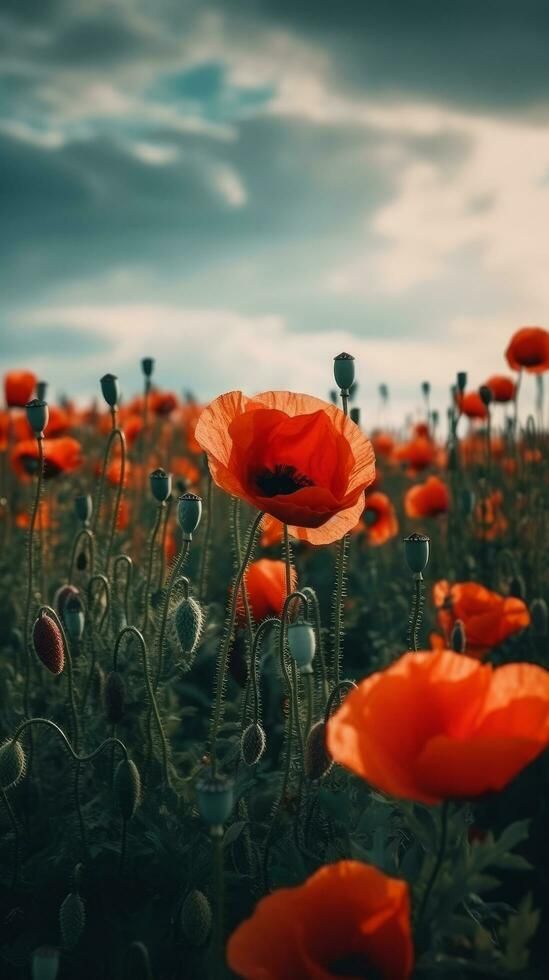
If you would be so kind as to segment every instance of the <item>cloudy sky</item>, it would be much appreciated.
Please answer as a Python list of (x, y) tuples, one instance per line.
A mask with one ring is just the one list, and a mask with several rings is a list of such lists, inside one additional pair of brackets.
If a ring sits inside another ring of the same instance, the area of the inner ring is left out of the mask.
[(389, 383), (396, 413), (416, 407), (420, 382), (430, 378), (441, 406), (457, 369), (468, 369), (473, 385), (505, 367), (502, 350), (518, 325), (549, 323), (549, 7), (544, 0), (401, 0), (341, 0), (337, 4), (316, 0), (201, 0), (0, 0), (0, 330), (3, 367), (31, 366), (57, 389), (84, 396), (97, 390), (97, 378), (108, 370), (118, 373), (127, 394), (139, 384), (140, 356), (156, 356), (158, 383), (207, 398), (227, 389), (295, 388), (324, 395), (331, 384), (331, 357), (345, 348), (357, 357), (363, 409), (374, 419), (379, 382)]

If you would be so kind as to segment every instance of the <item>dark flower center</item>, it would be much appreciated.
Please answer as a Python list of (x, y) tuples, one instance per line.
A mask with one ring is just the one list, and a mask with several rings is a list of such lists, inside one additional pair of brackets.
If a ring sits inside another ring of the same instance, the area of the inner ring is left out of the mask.
[[(30, 455), (21, 455), (21, 463), (26, 473), (31, 476), (37, 474), (39, 466), (38, 458)], [(62, 468), (56, 463), (50, 459), (44, 458), (43, 475), (45, 479), (50, 479), (56, 476), (62, 472)]]
[(255, 476), (255, 483), (262, 496), (267, 497), (273, 497), (277, 495), (289, 495), (303, 488), (313, 486), (314, 482), (308, 477), (298, 472), (294, 466), (289, 465), (277, 464), (272, 470), (266, 469), (259, 471)]
[(378, 511), (372, 508), (369, 508), (364, 511), (363, 516), (363, 520), (367, 527), (371, 527), (376, 524), (379, 519), (379, 515)]
[(524, 367), (537, 366), (543, 363), (544, 359), (543, 352), (534, 350), (530, 351), (520, 352), (519, 357), (520, 362)]

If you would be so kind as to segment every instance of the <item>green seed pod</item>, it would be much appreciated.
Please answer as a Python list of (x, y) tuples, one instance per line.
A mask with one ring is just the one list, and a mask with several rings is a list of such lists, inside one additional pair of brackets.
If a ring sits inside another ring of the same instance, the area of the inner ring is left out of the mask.
[(320, 720), (313, 725), (310, 731), (305, 745), (304, 764), (304, 771), (307, 778), (312, 781), (320, 779), (329, 772), (333, 763), (326, 746), (326, 726), (324, 721)]
[(493, 399), (493, 394), (491, 389), (486, 385), (482, 385), (478, 390), (479, 395), (484, 405), (487, 407), (492, 403)]
[(141, 781), (139, 772), (132, 760), (123, 758), (115, 770), (113, 786), (114, 795), (124, 820), (128, 821), (134, 816), (141, 798)]
[(74, 502), (76, 515), (83, 525), (87, 526), (91, 519), (93, 511), (93, 503), (91, 495), (80, 495), (75, 498)]
[(85, 925), (86, 917), (84, 904), (80, 895), (75, 892), (70, 892), (62, 902), (59, 913), (60, 928), (62, 940), (64, 947), (70, 949), (77, 945)]
[(103, 396), (108, 405), (112, 408), (116, 407), (118, 403), (120, 394), (117, 376), (109, 373), (100, 378), (100, 382)]
[(232, 779), (221, 775), (215, 776), (208, 775), (202, 777), (197, 783), (196, 789), (198, 809), (205, 822), (212, 828), (221, 828), (232, 812), (234, 801), (234, 783)]
[(0, 785), (5, 792), (14, 786), (24, 777), (26, 769), (26, 757), (23, 749), (19, 742), (15, 742), (11, 739), (8, 739), (0, 745)]
[(315, 655), (316, 645), (316, 638), (314, 629), (310, 624), (302, 620), (289, 624), (287, 631), (288, 646), (290, 653), (296, 664), (300, 669), (304, 673), (313, 671), (311, 666)]
[(36, 387), (36, 396), (39, 401), (46, 401), (47, 392), (48, 386), (48, 382), (42, 380), (37, 382)]
[(180, 929), (183, 936), (191, 946), (199, 947), (205, 945), (210, 935), (212, 923), (212, 910), (209, 900), (203, 892), (193, 889), (186, 897), (181, 909), (180, 918)]
[(252, 722), (244, 731), (241, 738), (241, 758), (245, 765), (252, 766), (258, 762), (264, 753), (266, 746), (266, 735), (262, 726), (256, 722)]
[(146, 378), (150, 378), (153, 373), (155, 361), (152, 357), (146, 357), (141, 360), (141, 365), (143, 374)]
[(462, 371), (457, 373), (456, 379), (457, 387), (460, 393), (464, 393), (467, 383), (467, 372)]
[(187, 669), (191, 667), (203, 627), (203, 614), (199, 603), (191, 597), (186, 597), (181, 600), (174, 614), (174, 623), (181, 651), (182, 660), (179, 664)]
[(430, 546), (430, 540), (428, 536), (416, 533), (414, 533), (404, 539), (405, 551), (405, 556), (409, 569), (415, 574), (421, 574), (427, 565), (429, 560)]
[(58, 974), (60, 957), (58, 949), (51, 947), (44, 946), (36, 949), (33, 954), (32, 963), (32, 980), (56, 980)]
[(452, 650), (457, 653), (464, 653), (466, 649), (466, 635), (465, 626), (462, 620), (457, 619), (452, 629), (450, 645)]
[(150, 486), (153, 497), (159, 502), (165, 502), (170, 495), (172, 487), (172, 477), (163, 468), (158, 468), (150, 473), (149, 478)]
[(546, 601), (542, 598), (536, 598), (531, 602), (530, 610), (532, 629), (536, 636), (543, 637), (547, 635), (548, 631), (548, 611)]
[(47, 426), (49, 417), (49, 412), (47, 403), (40, 399), (36, 398), (29, 401), (26, 405), (26, 413), (28, 422), (34, 433), (38, 437), (42, 436), (44, 430)]
[(179, 497), (177, 508), (177, 519), (180, 527), (183, 533), (183, 541), (190, 541), (199, 524), (202, 513), (202, 501), (201, 497), (195, 494), (187, 492)]
[(334, 379), (340, 390), (348, 392), (354, 381), (355, 375), (355, 369), (354, 356), (344, 352), (334, 357)]
[(421, 390), (424, 397), (427, 398), (429, 397), (431, 389), (431, 385), (429, 381), (423, 381), (421, 384)]
[(356, 425), (360, 425), (360, 407), (352, 407), (349, 414), (351, 419)]
[(125, 702), (125, 684), (122, 675), (117, 671), (112, 671), (107, 676), (104, 689), (104, 703), (106, 719), (112, 724), (118, 724), (122, 719), (124, 714)]

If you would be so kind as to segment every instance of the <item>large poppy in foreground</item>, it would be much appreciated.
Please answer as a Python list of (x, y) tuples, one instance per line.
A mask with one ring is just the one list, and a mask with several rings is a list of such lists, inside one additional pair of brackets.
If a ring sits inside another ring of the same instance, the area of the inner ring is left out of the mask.
[(505, 352), (506, 359), (510, 367), (515, 370), (525, 370), (530, 373), (542, 373), (549, 370), (549, 331), (537, 326), (528, 326), (520, 329), (514, 334)]
[(437, 611), (439, 624), (449, 638), (456, 620), (461, 620), (464, 625), (466, 638), (466, 652), (480, 658), (491, 649), (504, 642), (509, 637), (529, 626), (530, 614), (524, 601), (516, 597), (502, 595), (476, 582), (469, 582), (450, 584), (445, 580), (440, 580), (433, 586), (433, 599)]
[(267, 392), (249, 398), (238, 390), (216, 398), (202, 413), (195, 431), (196, 439), (207, 454), (212, 477), (218, 486), (290, 526), (307, 530), (298, 536), (315, 544), (325, 544), (337, 540), (356, 526), (364, 505), (364, 490), (373, 482), (375, 475), (375, 459), (372, 445), (357, 426), (336, 407), (311, 396), (286, 392)]
[[(44, 456), (43, 474), (45, 479), (50, 479), (62, 473), (72, 472), (82, 464), (82, 450), (81, 445), (76, 439), (67, 436), (54, 439), (44, 439), (42, 444)], [(16, 444), (11, 454), (11, 463), (13, 468), (18, 475), (24, 477), (32, 477), (38, 473), (39, 455), (36, 439), (28, 439)]]
[(387, 670), (371, 675), (347, 696), (343, 704), (328, 722), (327, 746), (333, 758), (387, 794), (430, 804), (453, 798), (473, 798), (490, 791), (500, 790), (549, 745), (549, 671), (531, 664), (513, 663), (496, 668), (448, 650), (405, 654)]
[(247, 980), (335, 980), (340, 977), (355, 978), (374, 977), (380, 980), (407, 980), (412, 971), (413, 951), (411, 935), (409, 890), (406, 882), (389, 877), (374, 867), (352, 860), (345, 860), (321, 868), (300, 886), (280, 889), (259, 902), (252, 916), (241, 924), (230, 938), (227, 949), (228, 964), (236, 975)]

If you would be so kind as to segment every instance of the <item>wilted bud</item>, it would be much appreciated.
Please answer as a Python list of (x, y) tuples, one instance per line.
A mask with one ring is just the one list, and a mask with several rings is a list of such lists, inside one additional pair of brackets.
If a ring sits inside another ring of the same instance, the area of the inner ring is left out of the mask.
[(172, 482), (171, 474), (168, 474), (163, 468), (159, 468), (150, 473), (149, 477), (151, 490), (154, 498), (159, 502), (165, 502), (170, 497)]
[(26, 413), (28, 422), (34, 433), (37, 438), (43, 437), (43, 432), (47, 425), (49, 417), (48, 405), (45, 401), (38, 398), (34, 398), (26, 404)]
[(409, 569), (415, 574), (421, 574), (428, 564), (430, 552), (430, 540), (428, 536), (414, 532), (414, 533), (404, 539), (405, 551), (405, 556)]
[(353, 421), (356, 425), (360, 425), (360, 408), (355, 406), (350, 409), (350, 413), (349, 413), (351, 421)]
[(91, 519), (93, 510), (93, 503), (91, 495), (87, 494), (77, 496), (74, 501), (75, 511), (78, 518), (83, 524), (84, 526), (88, 525)]
[(466, 649), (466, 638), (465, 625), (461, 619), (457, 619), (454, 624), (452, 631), (450, 644), (453, 651), (457, 653), (464, 653)]
[(36, 654), (45, 667), (54, 675), (58, 675), (64, 670), (65, 654), (62, 634), (57, 623), (46, 611), (42, 611), (35, 621), (33, 627), (33, 643)]
[(459, 391), (462, 395), (465, 390), (467, 383), (467, 372), (462, 371), (457, 373), (456, 379), (458, 392)]
[(304, 759), (304, 771), (307, 778), (312, 781), (321, 779), (330, 770), (333, 761), (328, 752), (326, 745), (326, 723), (322, 720), (315, 723), (312, 727), (306, 740)]
[(197, 601), (191, 597), (187, 596), (181, 600), (174, 614), (174, 622), (183, 660), (181, 665), (187, 669), (191, 667), (195, 651), (199, 641), (203, 626), (203, 615), (201, 607)]
[(183, 539), (191, 542), (193, 534), (199, 525), (202, 513), (202, 501), (201, 497), (188, 492), (179, 497), (177, 509), (177, 519), (180, 527), (183, 533)]
[(316, 647), (316, 639), (315, 632), (311, 624), (303, 620), (288, 624), (287, 634), (289, 651), (296, 664), (304, 674), (312, 672), (312, 662), (314, 658)]
[(67, 599), (64, 605), (63, 612), (63, 621), (68, 634), (72, 640), (79, 641), (83, 636), (85, 621), (84, 607), (78, 595), (70, 595)]
[(118, 403), (120, 394), (117, 376), (109, 373), (100, 378), (101, 389), (103, 396), (108, 405), (112, 408), (116, 407)]
[(60, 928), (62, 940), (65, 947), (70, 949), (77, 945), (84, 928), (86, 919), (85, 908), (82, 898), (77, 892), (70, 892), (66, 897), (61, 905), (59, 913)]
[(129, 821), (135, 813), (141, 798), (141, 781), (139, 772), (136, 766), (132, 760), (124, 758), (118, 765), (114, 774), (113, 786), (114, 796), (122, 816), (125, 821)]
[(344, 352), (334, 357), (334, 379), (340, 390), (348, 392), (353, 384), (355, 377), (355, 369), (354, 356)]
[(125, 704), (125, 685), (122, 675), (117, 671), (112, 671), (107, 676), (104, 688), (104, 703), (106, 719), (110, 724), (118, 724), (122, 719), (124, 714)]
[(264, 753), (266, 746), (266, 736), (263, 727), (257, 722), (252, 722), (244, 731), (241, 738), (241, 758), (245, 765), (252, 766), (258, 762)]
[(60, 958), (58, 949), (51, 947), (44, 946), (36, 949), (33, 954), (32, 961), (32, 980), (56, 980), (58, 974)]
[(530, 605), (530, 610), (532, 629), (535, 635), (542, 637), (547, 635), (548, 629), (548, 611), (546, 601), (542, 598), (535, 598)]
[(211, 829), (219, 832), (231, 814), (234, 803), (234, 783), (232, 779), (221, 775), (209, 775), (201, 777), (196, 786), (198, 809), (204, 821), (209, 825)]
[(150, 357), (146, 357), (141, 360), (141, 366), (143, 374), (147, 379), (151, 377), (153, 373), (155, 362), (153, 358)]
[(181, 909), (180, 920), (180, 928), (183, 936), (192, 946), (199, 947), (204, 946), (210, 935), (212, 923), (212, 909), (209, 901), (202, 891), (193, 889), (186, 897)]
[(493, 393), (491, 389), (487, 385), (483, 385), (479, 387), (478, 392), (483, 404), (487, 407), (492, 403), (493, 399)]
[(0, 745), (0, 785), (5, 792), (17, 784), (24, 776), (26, 769), (26, 757), (23, 749), (19, 742), (8, 739)]

